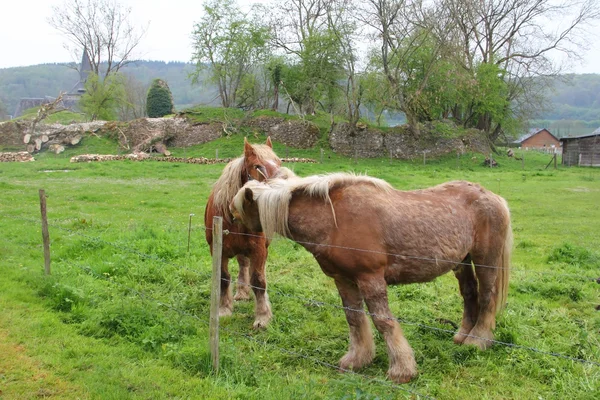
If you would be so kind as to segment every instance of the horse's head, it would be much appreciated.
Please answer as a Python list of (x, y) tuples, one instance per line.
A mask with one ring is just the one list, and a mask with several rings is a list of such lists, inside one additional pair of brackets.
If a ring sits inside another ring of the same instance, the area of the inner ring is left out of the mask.
[(238, 192), (234, 197), (229, 206), (229, 209), (233, 217), (234, 222), (240, 223), (252, 231), (257, 232), (261, 232), (263, 231), (260, 219), (258, 204), (254, 198), (254, 194), (252, 190), (252, 186), (257, 185), (261, 185), (261, 183), (250, 182), (241, 189)]
[(281, 161), (277, 155), (273, 152), (271, 139), (268, 137), (265, 145), (251, 145), (245, 137), (244, 142), (244, 161), (245, 177), (244, 181), (249, 180), (255, 180), (261, 182), (275, 176), (281, 167)]

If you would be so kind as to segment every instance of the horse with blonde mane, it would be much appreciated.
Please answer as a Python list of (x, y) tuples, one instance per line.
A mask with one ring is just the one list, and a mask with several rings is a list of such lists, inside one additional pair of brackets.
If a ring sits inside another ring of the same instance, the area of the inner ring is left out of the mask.
[[(219, 312), (220, 316), (227, 316), (232, 314), (233, 308), (233, 300), (248, 300), (251, 286), (254, 292), (256, 302), (254, 328), (266, 327), (272, 316), (271, 307), (266, 289), (265, 265), (268, 253), (269, 240), (261, 233), (250, 230), (239, 224), (234, 224), (228, 206), (234, 196), (243, 185), (250, 180), (261, 181), (276, 175), (281, 167), (281, 159), (273, 152), (271, 139), (268, 137), (265, 145), (252, 145), (244, 138), (244, 152), (242, 156), (233, 160), (227, 164), (212, 190), (208, 199), (205, 211), (205, 223), (207, 227), (212, 226), (213, 216), (223, 216), (223, 229), (232, 233), (223, 237), (221, 272), (221, 292)], [(228, 269), (229, 258), (237, 257), (239, 268), (237, 287), (235, 297), (231, 295), (230, 286), (231, 276)], [(212, 230), (206, 229), (206, 238), (212, 255), (213, 250), (212, 235)]]
[(341, 173), (284, 180), (269, 180), (264, 183), (249, 182), (236, 195), (229, 206), (234, 218), (253, 231), (262, 232), (269, 238), (276, 233), (296, 241), (313, 254), (324, 273), (334, 279), (341, 297), (350, 331), (349, 350), (340, 360), (340, 368), (357, 369), (371, 363), (375, 354), (374, 341), (363, 303), (367, 305), (372, 320), (386, 342), (389, 360), (388, 377), (398, 383), (409, 382), (418, 372), (411, 347), (403, 335), (401, 327), (390, 311), (387, 296), (387, 285), (427, 282), (450, 271), (457, 277), (464, 304), (462, 323), (454, 338), (455, 343), (476, 346), (483, 350), (492, 344), (496, 315), (504, 306), (507, 298), (512, 236), (509, 209), (504, 199), (476, 184), (463, 181), (448, 182), (428, 189), (409, 191), (397, 191), (382, 179)]

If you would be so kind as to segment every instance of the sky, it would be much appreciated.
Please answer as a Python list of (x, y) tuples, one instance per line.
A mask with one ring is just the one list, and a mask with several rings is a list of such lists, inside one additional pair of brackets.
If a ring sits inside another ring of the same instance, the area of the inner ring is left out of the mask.
[[(2, 20), (0, 24), (0, 68), (32, 65), (46, 63), (79, 62), (81, 55), (74, 57), (64, 47), (66, 39), (62, 34), (51, 27), (47, 21), (52, 13), (52, 5), (62, 5), (64, 0), (16, 0), (2, 2)], [(192, 53), (191, 34), (194, 24), (202, 18), (202, 10), (203, 0), (118, 0), (121, 4), (131, 7), (131, 21), (136, 26), (148, 26), (147, 31), (139, 46), (135, 59), (190, 62)], [(576, 63), (567, 71), (577, 73), (600, 73), (600, 24), (597, 29), (599, 33), (593, 40), (593, 46), (584, 54), (582, 63)], [(248, 4), (249, 0), (238, 0), (239, 4)], [(266, 2), (267, 0), (255, 0), (252, 2)]]

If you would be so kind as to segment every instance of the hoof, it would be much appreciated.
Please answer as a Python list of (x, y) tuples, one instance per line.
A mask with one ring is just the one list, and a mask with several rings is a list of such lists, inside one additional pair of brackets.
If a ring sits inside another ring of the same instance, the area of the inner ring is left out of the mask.
[(353, 352), (349, 352), (340, 359), (339, 364), (340, 368), (346, 370), (353, 370), (355, 371), (371, 363), (374, 357), (373, 353), (359, 354)]
[(234, 297), (234, 300), (237, 301), (246, 301), (250, 300), (250, 297), (249, 292), (245, 291), (237, 291)]
[(488, 334), (477, 332), (472, 331), (468, 334), (471, 336), (466, 336), (462, 344), (467, 345), (477, 346), (480, 350), (485, 350), (493, 345), (493, 341), (492, 343), (493, 335), (490, 333)]
[(398, 368), (390, 368), (387, 373), (388, 378), (394, 382), (400, 384), (409, 383), (413, 378), (417, 376), (416, 366), (415, 367), (407, 368), (402, 369)]
[(227, 317), (232, 315), (232, 309), (230, 308), (220, 307), (219, 310), (219, 317)]
[(267, 316), (269, 317), (257, 317), (254, 322), (253, 324), (253, 328), (256, 329), (261, 329), (266, 328), (266, 327), (270, 321), (271, 317), (272, 316)]
[(468, 331), (464, 331), (461, 329), (454, 335), (453, 339), (454, 343), (459, 345), (464, 343), (465, 339), (469, 338), (468, 337), (469, 332)]

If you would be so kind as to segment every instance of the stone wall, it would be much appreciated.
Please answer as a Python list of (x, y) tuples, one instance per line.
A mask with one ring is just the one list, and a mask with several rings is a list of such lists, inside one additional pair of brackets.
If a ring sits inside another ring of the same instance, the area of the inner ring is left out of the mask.
[(392, 157), (402, 159), (410, 159), (420, 157), (425, 153), (430, 157), (437, 157), (448, 153), (473, 151), (485, 153), (489, 153), (489, 146), (479, 132), (467, 132), (462, 137), (450, 138), (440, 137), (432, 126), (425, 126), (418, 138), (413, 135), (406, 125), (383, 130), (372, 128), (358, 128), (352, 129), (347, 122), (336, 125), (329, 137), (329, 142), (333, 151), (348, 156), (355, 156), (361, 158), (390, 157), (390, 151)]
[(316, 144), (320, 136), (320, 130), (315, 124), (309, 121), (301, 120), (286, 120), (285, 118), (277, 117), (260, 116), (252, 119), (248, 122), (248, 126), (255, 128), (259, 130), (272, 138), (273, 140), (294, 148), (311, 148)]

